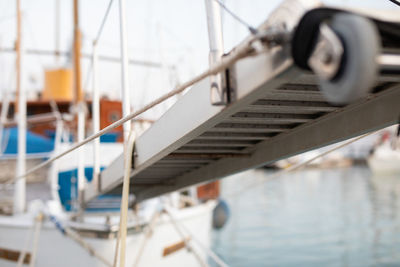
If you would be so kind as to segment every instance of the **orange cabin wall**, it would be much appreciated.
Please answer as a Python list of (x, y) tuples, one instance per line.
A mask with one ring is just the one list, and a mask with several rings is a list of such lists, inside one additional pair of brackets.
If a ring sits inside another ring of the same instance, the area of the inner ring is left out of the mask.
[[(122, 105), (121, 101), (114, 101), (105, 99), (101, 99), (100, 104), (100, 128), (102, 129), (122, 118)], [(116, 128), (111, 132), (116, 132), (120, 133), (120, 135), (118, 139), (119, 142), (122, 142), (123, 138), (123, 130), (122, 126), (120, 126)]]
[(219, 197), (220, 193), (220, 182), (218, 181), (213, 181), (215, 182), (208, 183), (197, 187), (197, 195), (199, 199), (203, 201), (211, 199), (216, 199)]

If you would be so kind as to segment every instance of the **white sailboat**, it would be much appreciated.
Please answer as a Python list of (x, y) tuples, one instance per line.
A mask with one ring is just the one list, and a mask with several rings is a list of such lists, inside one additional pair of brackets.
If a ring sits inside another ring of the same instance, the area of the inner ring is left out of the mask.
[[(0, 266), (84, 266), (119, 266), (123, 266), (122, 260), (126, 266), (207, 266), (210, 257), (224, 267), (224, 263), (210, 250), (212, 215), (217, 201), (199, 197), (195, 188), (136, 204), (132, 195), (128, 199), (130, 207), (127, 214), (126, 241), (121, 245), (126, 252), (125, 256), (116, 246), (120, 228), (121, 196), (101, 196), (84, 207), (82, 205), (82, 188), (86, 183), (95, 182), (101, 168), (110, 164), (124, 149), (123, 144), (118, 142), (104, 142), (97, 141), (67, 155), (37, 174), (24, 176), (27, 170), (33, 167), (44, 159), (53, 157), (75, 145), (70, 141), (71, 134), (77, 129), (77, 141), (83, 141), (86, 129), (85, 108), (90, 104), (83, 99), (80, 89), (80, 44), (77, 1), (75, 1), (75, 15), (74, 76), (76, 120), (69, 114), (58, 110), (66, 101), (54, 99), (54, 95), (60, 94), (64, 82), (56, 79), (56, 88), (51, 84), (55, 77), (66, 79), (72, 84), (71, 69), (56, 69), (48, 73), (50, 82), (46, 86), (44, 95), (54, 93), (53, 99), (26, 103), (23, 68), (23, 44), (21, 34), (20, 0), (17, 0), (18, 27), (18, 37), (16, 49), (17, 61), (18, 129), (5, 129), (7, 108), (2, 113), (2, 143), (3, 152), (1, 157), (3, 169), (8, 171), (1, 178), (2, 201), (0, 203)], [(50, 141), (39, 134), (27, 130), (26, 109), (37, 114), (28, 118), (28, 123), (35, 119), (43, 122), (43, 115), (34, 108), (38, 106), (51, 108), (48, 130), (43, 128), (35, 131), (54, 130), (54, 139)], [(92, 114), (93, 132), (100, 131), (100, 111), (119, 112), (119, 117), (130, 112), (129, 97), (123, 97), (122, 109), (110, 110), (95, 91), (93, 98)], [(120, 1), (123, 87), (127, 95), (127, 69), (126, 40), (124, 34), (124, 1)], [(114, 138), (123, 133), (125, 141), (131, 125), (127, 122), (124, 126), (124, 131), (114, 132)], [(96, 64), (95, 54), (92, 63)], [(3, 102), (3, 108), (9, 104)], [(73, 92), (66, 90), (68, 95)], [(117, 255), (122, 255), (118, 260)]]
[(368, 164), (373, 173), (380, 174), (385, 174), (389, 175), (392, 174), (400, 174), (400, 157), (399, 132), (399, 127), (396, 134), (389, 129), (383, 131), (380, 138), (374, 148), (372, 152), (368, 158)]

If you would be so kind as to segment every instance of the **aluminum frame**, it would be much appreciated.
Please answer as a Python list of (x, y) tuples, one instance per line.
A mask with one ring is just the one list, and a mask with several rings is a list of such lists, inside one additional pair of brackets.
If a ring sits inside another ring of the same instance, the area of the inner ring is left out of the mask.
[[(227, 106), (215, 106), (210, 103), (210, 79), (205, 79), (191, 88), (187, 93), (142, 135), (136, 139), (136, 149), (135, 166), (131, 173), (132, 192), (136, 195), (136, 200), (140, 201), (189, 186), (221, 178), (231, 174), (349, 138), (396, 123), (400, 112), (400, 86), (400, 75), (380, 75), (376, 88), (377, 93), (370, 95), (356, 103), (342, 107), (334, 106), (327, 103), (317, 88), (314, 75), (302, 71), (295, 66), (291, 57), (290, 42), (272, 47), (257, 55), (240, 60), (229, 69), (235, 80), (235, 99)], [(310, 9), (323, 7), (318, 1), (290, 0), (282, 4), (259, 29), (260, 31), (274, 27), (283, 27), (292, 32), (302, 15)], [(100, 193), (120, 194), (123, 174), (123, 157), (122, 155), (101, 173)], [(385, 20), (400, 22), (399, 17), (377, 11), (369, 12), (362, 10), (357, 13)], [(89, 188), (85, 196), (87, 201), (93, 199), (97, 194)]]

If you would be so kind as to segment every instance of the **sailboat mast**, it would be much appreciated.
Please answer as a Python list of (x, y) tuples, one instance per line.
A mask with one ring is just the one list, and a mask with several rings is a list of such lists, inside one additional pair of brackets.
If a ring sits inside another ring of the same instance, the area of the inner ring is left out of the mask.
[[(92, 59), (93, 65), (93, 88), (92, 111), (92, 117), (93, 133), (97, 133), (100, 129), (100, 99), (99, 95), (98, 72), (98, 58), (97, 39), (93, 44), (93, 55)], [(98, 138), (93, 141), (93, 177), (92, 182), (97, 190), (99, 186), (100, 164), (100, 139)]]
[[(208, 30), (210, 52), (209, 53), (209, 62), (210, 66), (214, 65), (220, 61), (224, 52), (223, 45), (222, 23), (221, 16), (221, 10), (220, 6), (216, 1), (212, 0), (205, 0)], [(221, 73), (210, 77), (211, 91), (210, 95), (211, 99), (211, 103), (214, 105), (224, 105), (228, 103), (227, 95), (224, 91), (222, 84), (222, 78)]]
[(77, 104), (83, 101), (83, 97), (81, 85), (81, 68), (80, 64), (81, 50), (81, 34), (79, 26), (79, 2), (78, 0), (74, 0), (73, 12), (74, 26), (74, 81), (74, 90), (75, 88), (74, 96), (74, 100), (75, 104)]
[[(79, 26), (79, 0), (74, 0), (73, 10), (74, 32), (74, 90), (74, 101), (75, 109), (77, 112), (77, 142), (82, 142), (85, 136), (85, 104), (83, 100), (83, 94), (81, 86), (81, 66), (80, 62), (81, 52), (81, 34)], [(84, 199), (83, 194), (85, 185), (84, 162), (84, 148), (80, 148), (78, 151), (78, 199), (81, 209)]]
[[(119, 0), (120, 35), (120, 39), (121, 61), (121, 81), (123, 113), (124, 117), (130, 114), (131, 110), (130, 96), (129, 85), (129, 79), (128, 74), (129, 70), (128, 59), (128, 52), (126, 22), (125, 0)], [(131, 129), (131, 122), (127, 122), (123, 124), (123, 129), (124, 145), (128, 140), (129, 133)]]
[[(16, 54), (16, 91), (15, 112), (18, 123), (18, 153), (16, 169), (16, 176), (19, 177), (25, 173), (26, 169), (26, 98), (24, 85), (23, 64), (23, 57), (22, 26), (21, 9), (20, 0), (16, 0), (17, 24)], [(26, 178), (24, 177), (16, 180), (14, 190), (14, 214), (20, 214), (25, 211), (26, 201)]]
[(60, 0), (55, 0), (55, 46), (56, 62), (59, 63), (60, 59), (60, 20)]

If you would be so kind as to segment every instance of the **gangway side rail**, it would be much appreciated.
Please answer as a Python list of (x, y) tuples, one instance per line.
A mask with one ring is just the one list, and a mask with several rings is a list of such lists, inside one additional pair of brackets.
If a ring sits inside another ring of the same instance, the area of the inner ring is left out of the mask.
[(268, 140), (266, 140), (251, 148), (252, 152), (249, 157), (233, 158), (222, 159), (211, 164), (182, 175), (171, 180), (169, 186), (157, 186), (138, 192), (136, 198), (139, 201), (187, 187), (188, 186), (225, 177), (231, 174), (253, 168), (314, 149), (341, 141), (372, 131), (379, 129), (398, 123), (400, 112), (400, 86), (396, 85), (375, 96), (322, 117), (312, 123), (303, 125), (297, 128)]

